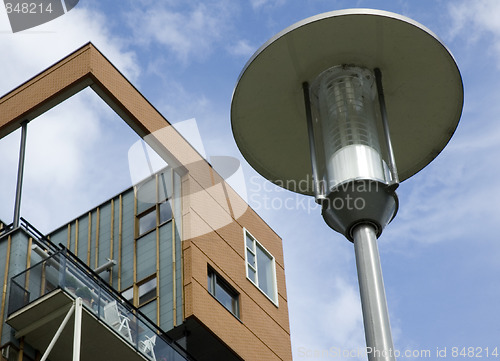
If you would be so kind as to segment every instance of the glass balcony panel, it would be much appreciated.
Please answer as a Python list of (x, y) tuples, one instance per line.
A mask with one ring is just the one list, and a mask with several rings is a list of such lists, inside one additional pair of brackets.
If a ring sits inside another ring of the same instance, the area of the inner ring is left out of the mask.
[(138, 310), (128, 304), (121, 296), (77, 259), (68, 252), (61, 251), (37, 264), (12, 278), (8, 309), (9, 317), (18, 312), (22, 312), (25, 307), (51, 292), (55, 290), (62, 290), (71, 298), (81, 297), (83, 307), (90, 313), (94, 314), (98, 320), (104, 323), (118, 336), (149, 360), (162, 359), (183, 361), (188, 359), (184, 352), (177, 347), (173, 347), (169, 341), (160, 336), (163, 332)]

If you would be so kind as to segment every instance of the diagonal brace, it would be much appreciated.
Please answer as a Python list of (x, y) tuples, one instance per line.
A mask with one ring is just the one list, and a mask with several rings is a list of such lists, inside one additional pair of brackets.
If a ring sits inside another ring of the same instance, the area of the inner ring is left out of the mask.
[(75, 313), (74, 333), (73, 352), (73, 361), (79, 361), (80, 357), (81, 329), (82, 307), (82, 300), (79, 296), (73, 303), (73, 304), (60, 325), (54, 336), (43, 355), (40, 361), (46, 361), (51, 351), (58, 339), (62, 333), (71, 316)]

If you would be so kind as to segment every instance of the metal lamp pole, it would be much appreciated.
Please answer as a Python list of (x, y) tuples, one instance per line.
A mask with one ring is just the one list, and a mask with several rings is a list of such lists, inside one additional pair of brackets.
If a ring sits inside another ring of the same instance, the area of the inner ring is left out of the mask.
[(396, 360), (395, 356), (385, 292), (375, 230), (371, 225), (364, 224), (356, 227), (353, 231), (355, 254), (362, 308), (368, 357), (369, 360), (380, 360), (391, 361)]
[[(377, 238), (396, 214), (398, 207), (398, 199), (394, 189), (398, 187), (396, 166), (391, 152), (392, 146), (389, 135), (388, 124), (384, 111), (378, 114), (376, 105), (380, 104), (380, 109), (385, 109), (382, 87), (375, 79), (380, 79), (381, 74), (362, 67), (342, 65), (332, 67), (318, 75), (310, 87), (304, 84), (304, 90), (309, 89), (309, 95), (304, 92), (304, 98), (310, 143), (313, 174), (322, 181), (315, 184), (315, 194), (317, 202), (322, 204), (322, 215), (327, 224), (333, 229), (343, 234), (354, 244), (368, 357), (370, 361), (395, 361), (394, 350), (377, 243)], [(339, 208), (334, 205), (339, 199), (343, 201), (351, 199), (361, 200), (364, 207), (358, 208), (347, 207)], [(325, 166), (317, 163), (319, 159)]]
[[(429, 164), (447, 144), (459, 122), (463, 105), (463, 86), (461, 76), (453, 56), (434, 33), (412, 19), (386, 11), (367, 9), (347, 9), (316, 15), (288, 27), (270, 39), (249, 60), (241, 73), (234, 91), (231, 106), (231, 122), (233, 134), (240, 151), (253, 168), (270, 181), (286, 189), (314, 197), (322, 207), (322, 215), (326, 223), (354, 244), (368, 356), (370, 361), (394, 361), (395, 357), (377, 241), (385, 228), (395, 216), (399, 207), (396, 191), (400, 181), (406, 180)], [(337, 201), (343, 204), (356, 198), (364, 206), (358, 209), (336, 208)], [(307, 190), (300, 187), (303, 181), (312, 179)]]

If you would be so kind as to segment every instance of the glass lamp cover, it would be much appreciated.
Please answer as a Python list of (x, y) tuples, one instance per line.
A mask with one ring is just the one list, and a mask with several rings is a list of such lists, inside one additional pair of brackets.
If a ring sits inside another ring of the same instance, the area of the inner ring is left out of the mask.
[(341, 184), (355, 180), (371, 180), (387, 184), (391, 181), (391, 174), (387, 165), (387, 152), (382, 123), (380, 119), (375, 79), (372, 71), (364, 68), (352, 66), (335, 66), (321, 73), (311, 85), (310, 92), (313, 119), (314, 139), (319, 181), (319, 187), (316, 191), (316, 195), (326, 196)]

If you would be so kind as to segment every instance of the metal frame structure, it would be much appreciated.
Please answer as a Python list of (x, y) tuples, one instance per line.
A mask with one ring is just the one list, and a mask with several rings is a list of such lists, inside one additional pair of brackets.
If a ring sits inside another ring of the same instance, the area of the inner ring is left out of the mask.
[[(55, 344), (58, 340), (71, 317), (74, 313), (74, 323), (73, 348), (72, 361), (79, 361), (80, 359), (81, 338), (82, 316), (82, 299), (78, 296), (74, 301), (56, 332), (55, 334), (41, 358), (40, 361), (46, 361)], [(19, 338), (26, 334), (43, 325), (59, 315), (61, 311), (56, 311), (48, 315), (35, 324), (25, 329), (16, 332), (16, 338)]]

